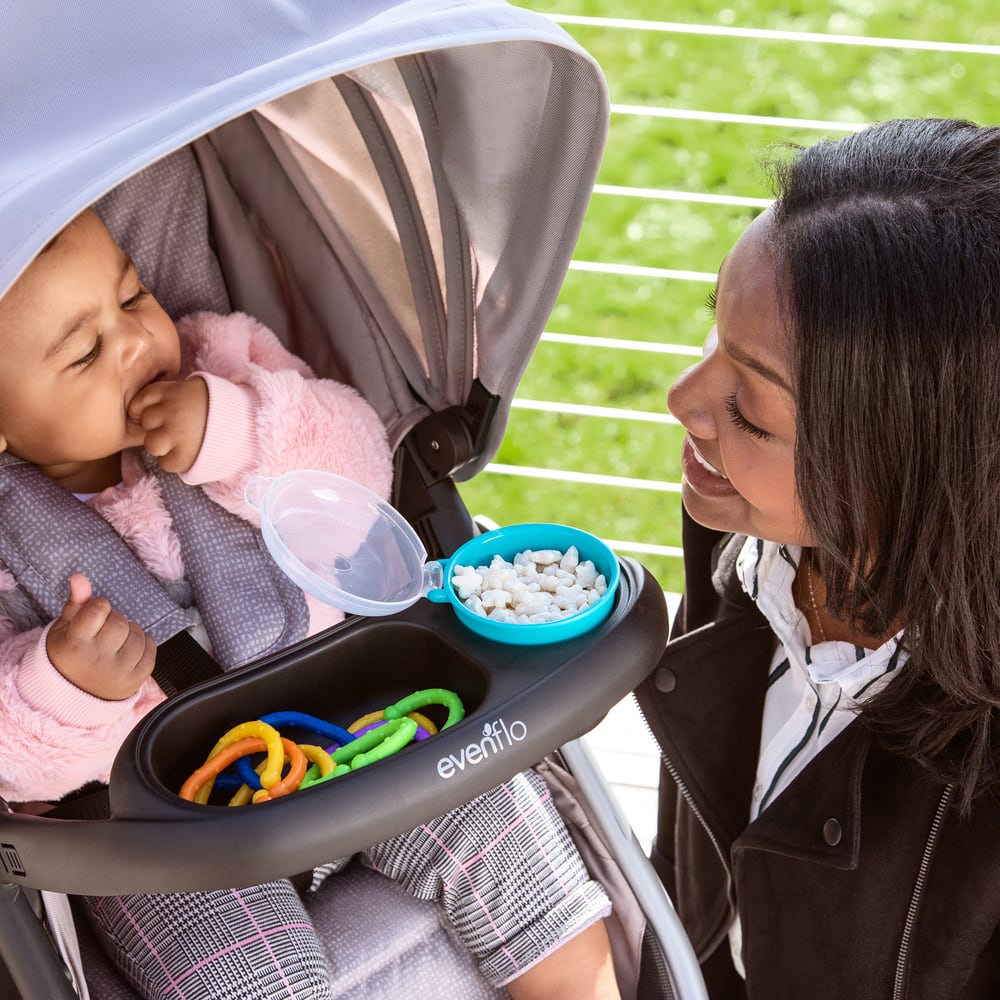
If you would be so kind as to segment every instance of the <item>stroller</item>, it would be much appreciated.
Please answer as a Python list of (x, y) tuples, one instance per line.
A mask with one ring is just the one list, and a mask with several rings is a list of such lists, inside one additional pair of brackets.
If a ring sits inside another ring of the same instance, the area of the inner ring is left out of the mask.
[[(510, 402), (564, 277), (604, 146), (608, 109), (603, 78), (591, 58), (549, 20), (497, 0), (361, 0), (348, 4), (209, 4), (186, 1), (145, 8), (138, 27), (133, 6), (112, 0), (91, 6), (4, 1), (3, 61), (0, 294), (48, 241), (81, 210), (94, 204), (169, 313), (241, 310), (260, 319), (318, 373), (356, 386), (380, 414), (394, 449), (394, 505), (414, 528), (432, 557), (445, 557), (480, 531), (455, 488), (481, 470), (499, 446)], [(132, 996), (84, 934), (41, 915), (53, 895), (196, 890), (266, 881), (342, 856), (436, 816), (546, 757), (550, 776), (598, 835), (598, 849), (643, 917), (630, 936), (633, 995), (692, 998), (705, 995), (698, 967), (669, 902), (580, 738), (654, 668), (667, 636), (666, 609), (657, 583), (638, 563), (622, 558), (620, 590), (611, 616), (588, 635), (543, 647), (501, 647), (467, 632), (447, 607), (422, 601), (389, 618), (357, 618), (264, 661), (187, 689), (150, 713), (123, 745), (112, 772), (109, 818), (69, 820), (21, 814), (0, 803), (0, 955), (23, 1000), (89, 995), (109, 999)], [(312, 712), (340, 718), (370, 702), (374, 683), (387, 701), (419, 687), (445, 685), (461, 694), (469, 714), (436, 740), (437, 754), (416, 746), (340, 781), (252, 810), (228, 810), (183, 803), (174, 793), (197, 760), (191, 733), (211, 733), (309, 694)], [(386, 939), (408, 935), (423, 942), (407, 955), (406, 988), (432, 985), (446, 959), (468, 982), (468, 998), (502, 996), (476, 979), (446, 940), (386, 887), (380, 916)], [(434, 767), (500, 719), (517, 720), (524, 737), (443, 781)], [(385, 880), (348, 871), (334, 896), (360, 907)], [(311, 913), (323, 935), (350, 932), (332, 913)]]

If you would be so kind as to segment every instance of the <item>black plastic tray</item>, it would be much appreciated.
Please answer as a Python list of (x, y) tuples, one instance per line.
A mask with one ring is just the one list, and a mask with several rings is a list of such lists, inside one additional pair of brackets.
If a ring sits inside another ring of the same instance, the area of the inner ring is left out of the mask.
[[(621, 588), (610, 618), (584, 636), (545, 646), (502, 646), (468, 632), (447, 607), (422, 600), (406, 612), (384, 619), (354, 619), (279, 656), (193, 688), (158, 707), (137, 726), (117, 755), (110, 783), (111, 819), (90, 822), (0, 813), (1, 879), (58, 892), (97, 894), (194, 890), (253, 884), (301, 871), (349, 854), (411, 828), (496, 785), (560, 745), (586, 733), (655, 667), (667, 639), (668, 617), (663, 594), (653, 577), (634, 560), (621, 559)], [(270, 802), (244, 807), (205, 805), (184, 801), (175, 793), (229, 727), (278, 710), (298, 710), (343, 725), (417, 690), (433, 687), (452, 689), (464, 700), (466, 718), (426, 741), (342, 777)]]

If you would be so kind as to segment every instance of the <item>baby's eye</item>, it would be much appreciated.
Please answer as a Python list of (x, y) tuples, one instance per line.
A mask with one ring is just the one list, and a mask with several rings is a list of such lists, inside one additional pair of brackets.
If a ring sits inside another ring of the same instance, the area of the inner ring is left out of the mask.
[(141, 286), (139, 290), (132, 296), (121, 303), (121, 307), (126, 310), (135, 309), (149, 294), (148, 290)]
[(74, 362), (71, 367), (76, 368), (86, 368), (96, 360), (100, 354), (102, 347), (102, 343), (100, 338), (98, 338), (87, 353)]

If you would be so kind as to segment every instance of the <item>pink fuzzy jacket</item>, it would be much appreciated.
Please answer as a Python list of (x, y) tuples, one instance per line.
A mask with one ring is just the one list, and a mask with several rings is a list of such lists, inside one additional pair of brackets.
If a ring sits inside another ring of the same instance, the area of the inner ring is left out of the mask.
[[(257, 514), (243, 499), (243, 486), (249, 474), (275, 475), (297, 468), (324, 469), (358, 481), (385, 497), (391, 485), (391, 457), (384, 429), (375, 411), (354, 389), (331, 380), (316, 378), (305, 363), (285, 350), (269, 330), (245, 314), (222, 316), (200, 312), (177, 323), (182, 345), (182, 374), (199, 374), (209, 386), (209, 416), (201, 451), (184, 481), (200, 485), (218, 504), (254, 522)], [(45, 643), (48, 627), (20, 631), (16, 624), (0, 614), (0, 796), (11, 802), (57, 799), (93, 779), (106, 780), (117, 749), (136, 722), (165, 696), (151, 678), (129, 699), (105, 702), (68, 683), (49, 661)], [(136, 453), (123, 454), (121, 486), (107, 489), (88, 501), (118, 532), (146, 567), (164, 583), (185, 578), (177, 539), (154, 479), (146, 475)], [(341, 613), (308, 597), (311, 634), (343, 618)], [(0, 591), (16, 587), (13, 577), (0, 566)]]

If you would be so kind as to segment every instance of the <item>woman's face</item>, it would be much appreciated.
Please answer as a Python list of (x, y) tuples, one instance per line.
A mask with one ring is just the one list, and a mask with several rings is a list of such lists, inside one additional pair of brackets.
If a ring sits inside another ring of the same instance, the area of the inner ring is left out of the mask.
[(716, 325), (706, 342), (704, 360), (682, 374), (668, 394), (668, 408), (687, 430), (682, 452), (682, 496), (687, 511), (697, 522), (712, 528), (746, 534), (782, 543), (807, 546), (813, 543), (804, 522), (794, 482), (795, 410), (790, 364), (779, 322), (775, 267), (764, 240), (771, 213), (764, 213), (747, 228), (721, 267), (716, 294)]

